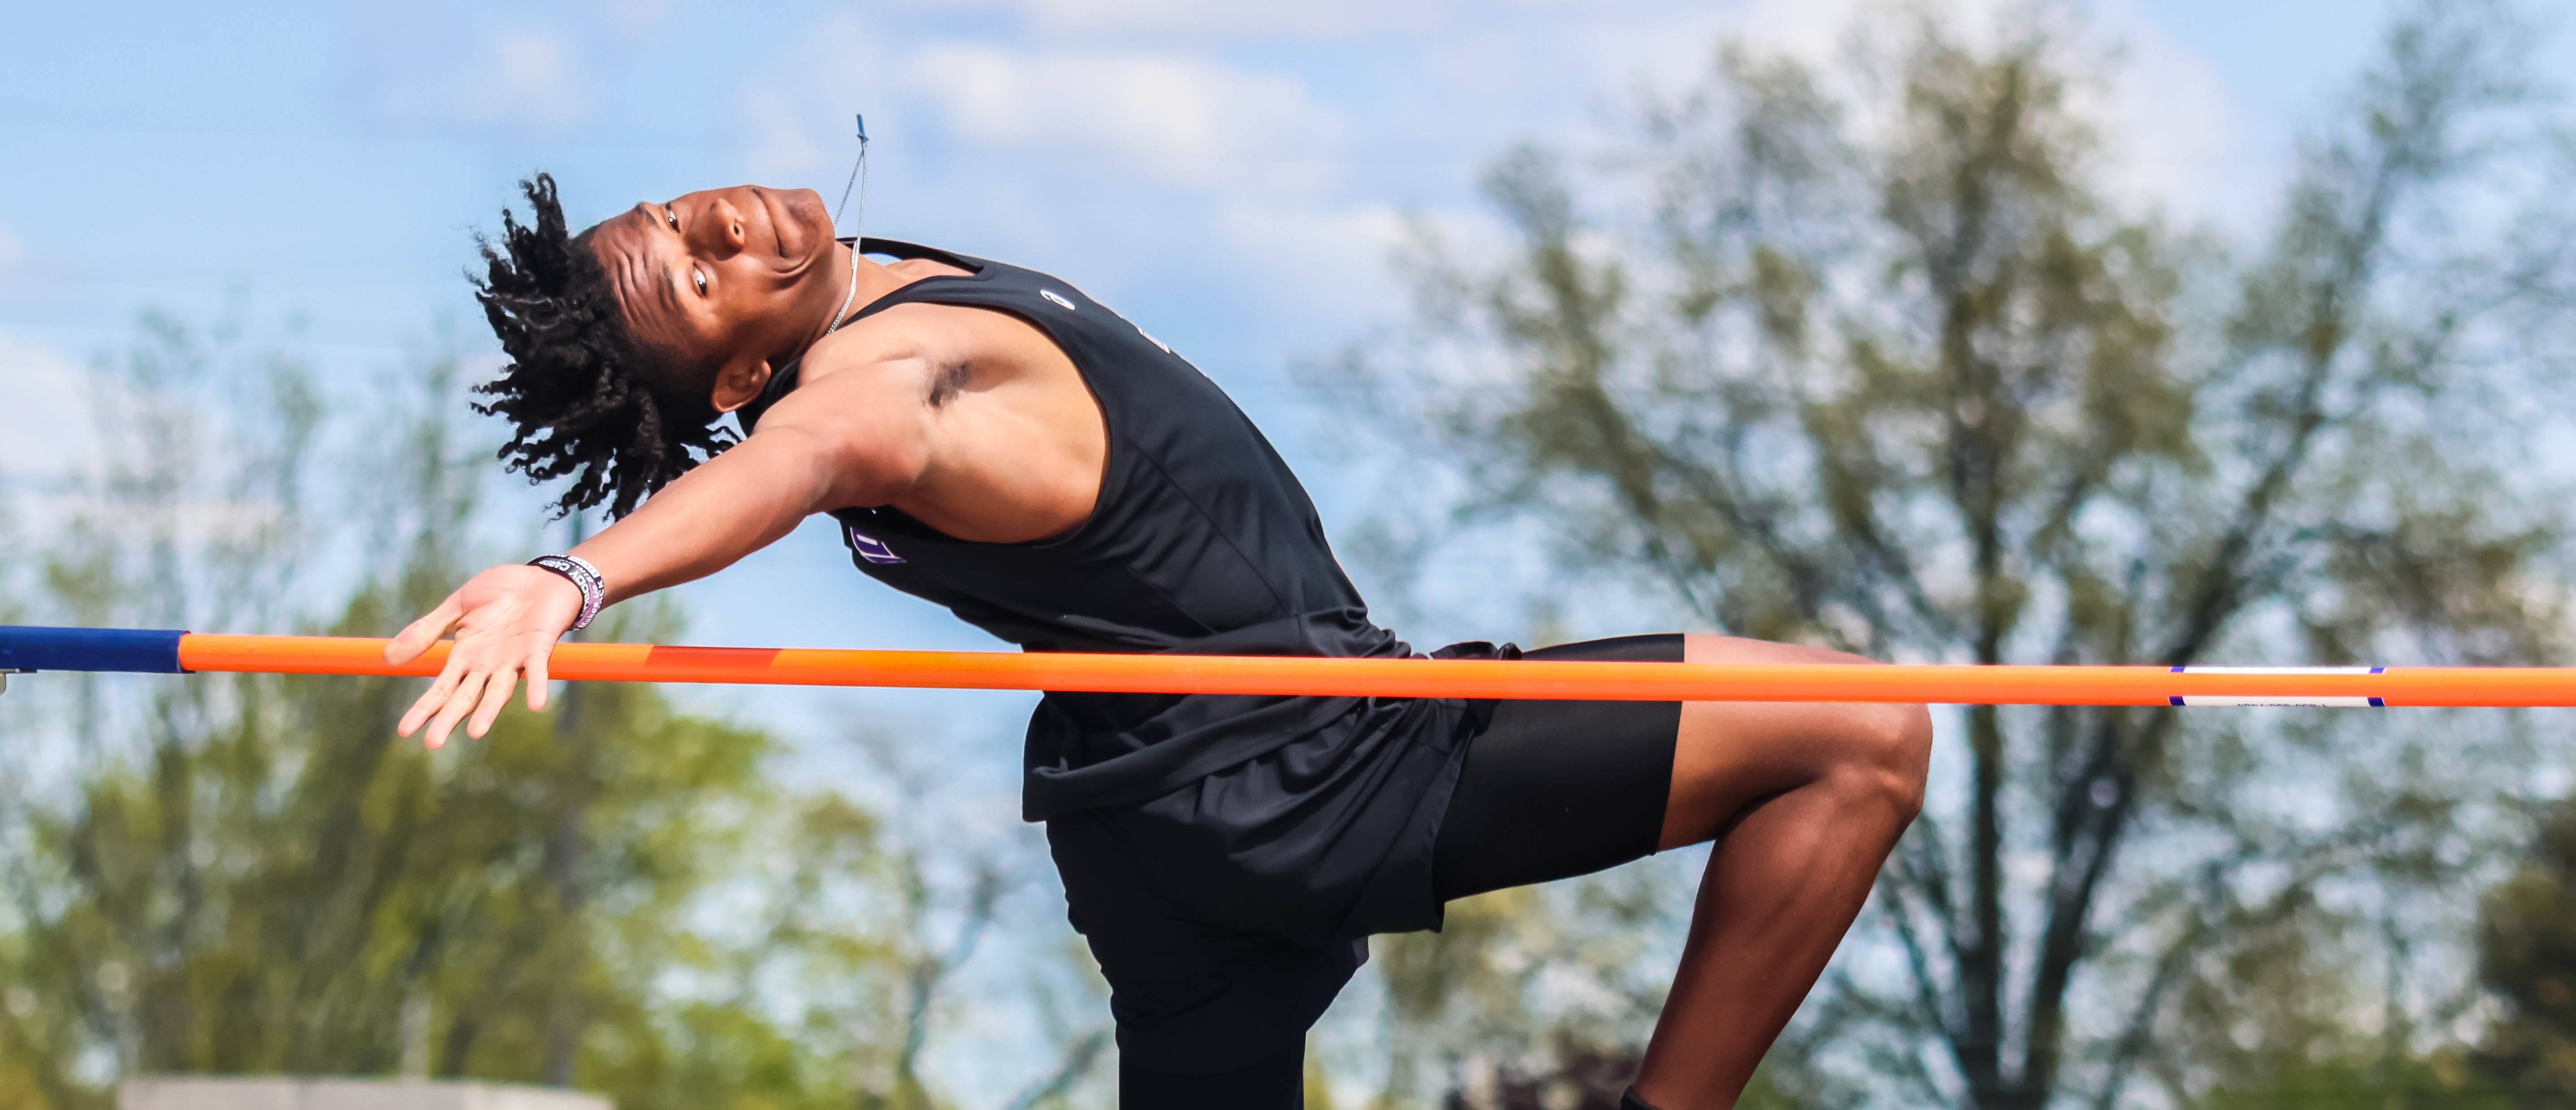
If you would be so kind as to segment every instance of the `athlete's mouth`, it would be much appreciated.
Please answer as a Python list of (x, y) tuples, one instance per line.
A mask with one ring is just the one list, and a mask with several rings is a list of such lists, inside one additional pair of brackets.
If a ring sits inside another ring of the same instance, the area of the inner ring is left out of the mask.
[(751, 187), (751, 191), (760, 204), (770, 224), (773, 235), (773, 242), (778, 255), (783, 262), (792, 260), (783, 238), (782, 222), (779, 213), (766, 192), (756, 187)]

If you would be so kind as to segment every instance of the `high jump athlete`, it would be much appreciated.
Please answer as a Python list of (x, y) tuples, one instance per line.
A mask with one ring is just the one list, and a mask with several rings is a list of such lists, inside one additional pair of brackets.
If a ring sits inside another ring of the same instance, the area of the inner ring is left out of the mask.
[[(1410, 657), (1414, 649), (1375, 623), (1334, 558), (1308, 495), (1254, 425), (1190, 363), (1065, 280), (905, 242), (838, 242), (820, 196), (747, 186), (692, 193), (569, 234), (549, 177), (523, 183), (535, 214), (486, 247), (479, 297), (511, 363), (481, 391), (517, 431), (502, 455), (533, 480), (571, 478), (564, 509), (606, 508), (618, 520), (564, 557), (486, 569), (395, 639), (387, 658), (407, 661), (453, 631), (446, 667), (398, 726), (437, 746), (459, 725), (482, 736), (525, 676), (530, 709), (543, 709), (550, 648), (600, 606), (713, 574), (824, 512), (836, 519), (858, 570), (1030, 651)], [(1042, 821), (1078, 928), (1112, 987), (1122, 1106), (1262, 1109), (1300, 1106), (1304, 1036), (1380, 934), (1437, 928), (1448, 899), (1591, 872), (1714, 839), (1682, 958), (1627, 1105), (1675, 1110), (1728, 1108), (1828, 961), (1921, 798), (1932, 730), (1919, 705), (1596, 702), (1046, 693), (1026, 732), (1024, 819)], [(1431, 653), (1448, 657), (1866, 664), (1822, 649), (1708, 635), (1648, 635), (1521, 651), (1472, 642)], [(713, 427), (726, 412), (748, 433), (737, 444)]]

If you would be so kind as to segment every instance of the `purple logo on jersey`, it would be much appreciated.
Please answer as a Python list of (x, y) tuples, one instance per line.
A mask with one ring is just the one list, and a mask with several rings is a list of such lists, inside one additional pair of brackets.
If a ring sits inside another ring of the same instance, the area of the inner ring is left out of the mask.
[(868, 562), (883, 565), (902, 564), (907, 561), (893, 552), (884, 542), (866, 534), (853, 527), (846, 527), (847, 539), (854, 552), (862, 559)]

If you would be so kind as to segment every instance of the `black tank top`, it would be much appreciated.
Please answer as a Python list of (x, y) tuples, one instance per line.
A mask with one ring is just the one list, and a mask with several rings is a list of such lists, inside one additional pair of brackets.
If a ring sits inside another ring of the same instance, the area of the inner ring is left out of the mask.
[[(1410, 655), (1410, 647), (1369, 620), (1365, 604), (1337, 563), (1309, 497), (1272, 446), (1218, 387), (1173, 351), (1065, 282), (1031, 270), (888, 240), (868, 239), (867, 253), (937, 260), (972, 272), (918, 280), (864, 307), (853, 320), (908, 303), (978, 306), (1008, 312), (1040, 328), (1064, 351), (1096, 396), (1107, 425), (1107, 464), (1095, 507), (1083, 524), (1058, 537), (1021, 544), (956, 540), (890, 506), (834, 511), (858, 570), (1030, 651), (1238, 654), (1362, 657)], [(1050, 692), (1035, 713), (1027, 738), (1024, 817), (1031, 821), (1170, 794), (1207, 775), (1296, 746), (1300, 764), (1387, 740), (1422, 709), (1404, 700), (1213, 695), (1134, 695)], [(790, 363), (740, 416), (746, 431), (797, 382), (797, 366)]]

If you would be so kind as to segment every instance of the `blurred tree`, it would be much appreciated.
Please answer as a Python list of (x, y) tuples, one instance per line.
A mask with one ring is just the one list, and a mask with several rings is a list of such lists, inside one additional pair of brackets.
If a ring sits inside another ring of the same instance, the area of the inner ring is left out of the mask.
[[(2551, 121), (2522, 84), (2522, 28), (2497, 4), (2435, 0), (2395, 23), (2343, 116), (2301, 148), (2272, 239), (2249, 265), (2231, 266), (2213, 242), (2128, 213), (2104, 193), (2086, 75), (2101, 70), (2066, 6), (2019, 8), (1979, 45), (1931, 10), (1881, 22), (1843, 78), (1731, 45), (1703, 85), (1646, 111), (1643, 141), (1609, 160), (1602, 198), (1645, 198), (1643, 219), (1601, 221), (1576, 196), (1581, 177), (1539, 147), (1512, 151), (1485, 178), (1513, 242), (1507, 255), (1466, 259), (1426, 227), (1408, 261), (1423, 321), (1396, 354), (1352, 352), (1330, 379), (1356, 411), (1401, 413), (1400, 435), (1434, 445), (1469, 481), (1462, 522), (1536, 523), (1567, 557), (1737, 634), (1832, 645), (1882, 658), (1983, 663), (2530, 662), (2552, 657), (2563, 604), (2560, 514), (2529, 474), (2572, 286)], [(1877, 1101), (2035, 1108), (2066, 1097), (2115, 1107), (2143, 1072), (2185, 1104), (2213, 1089), (2187, 1024), (2260, 990), (2231, 982), (2280, 927), (2338, 935), (2442, 908), (2418, 896), (2494, 847), (2484, 802), (2526, 786), (2522, 733), (2503, 715), (2369, 719), (2271, 711), (1976, 708), (1948, 727), (1932, 807), (1890, 862), (1872, 919), (1891, 959), (1841, 967), (1806, 1020), (1819, 1063), (1864, 1063)], [(1517, 924), (1479, 937), (1473, 916), (1457, 940), (1407, 938), (1383, 966), (1395, 1019), (1427, 1029), (1494, 964), (1473, 947), (1520, 944)], [(2224, 1024), (2262, 1042), (2382, 966), (2282, 964), (2282, 1029)], [(1396, 522), (1380, 548), (1437, 560), (1440, 540)], [(2391, 1004), (2388, 1059), (2404, 1059), (2410, 1010)], [(2385, 996), (2411, 998), (2406, 961), (2387, 960)]]
[(2504, 1014), (2493, 1023), (2478, 1058), (2481, 1068), (2522, 1107), (2557, 1107), (2576, 1103), (2576, 798), (2553, 805), (2540, 825), (2526, 864), (2484, 898), (2477, 948), (2480, 977), (2503, 1003)]
[[(1464, 1110), (1492, 1110), (1520, 1093), (1532, 1098), (1558, 1088), (1558, 1097), (1576, 1097), (1614, 1078), (1611, 1103), (1631, 1077), (1611, 1074), (1635, 1063), (1634, 1049), (1652, 1024), (1669, 971), (1647, 938), (1682, 925), (1687, 906), (1659, 895), (1687, 878), (1658, 861), (1571, 883), (1499, 891), (1450, 904), (1442, 931), (1375, 937), (1371, 963), (1385, 989), (1386, 1047), (1392, 1059), (1378, 1107), (1442, 1105)], [(1565, 972), (1580, 968), (1576, 982), (1567, 983)]]
[[(787, 791), (762, 772), (779, 745), (765, 734), (679, 713), (651, 686), (593, 685), (546, 716), (510, 710), (491, 734), (432, 754), (392, 734), (417, 680), (201, 675), (187, 680), (48, 674), (0, 702), (11, 737), (0, 798), (0, 1109), (104, 1107), (116, 1076), (157, 1072), (386, 1074), (565, 1082), (610, 1094), (623, 1110), (702, 1106), (934, 1109), (917, 1069), (937, 988), (973, 951), (1001, 886), (988, 868), (953, 943), (930, 944), (934, 892), (921, 857), (887, 841), (876, 815), (835, 794)], [(335, 593), (348, 599), (317, 632), (382, 636), (431, 606), (466, 573), (481, 466), (456, 429), (458, 357), (448, 353), (405, 368), (339, 475), (349, 512), (322, 516), (306, 507), (325, 407), (304, 364), (152, 315), (133, 349), (98, 373), (104, 469), (47, 525), (43, 617), (117, 627), (295, 627), (297, 606)], [(66, 694), (73, 747), (48, 786), (36, 785), (39, 693)], [(1103, 1049), (1093, 1036), (1069, 1039), (1067, 1059), (1022, 1102), (1055, 1107)], [(623, 606), (600, 631), (619, 640), (676, 635), (672, 610)], [(363, 568), (333, 578), (320, 564)]]

